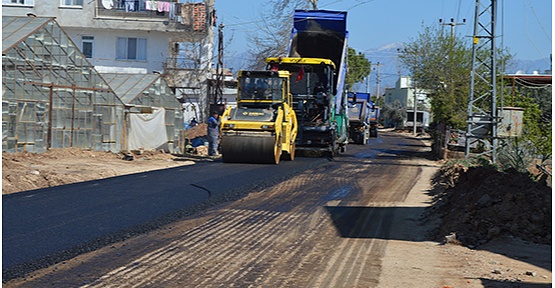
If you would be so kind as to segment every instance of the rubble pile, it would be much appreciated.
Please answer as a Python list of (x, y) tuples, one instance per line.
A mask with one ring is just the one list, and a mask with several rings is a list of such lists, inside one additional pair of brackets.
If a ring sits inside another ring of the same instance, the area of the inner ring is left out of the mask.
[(480, 245), (502, 236), (510, 236), (519, 238), (523, 240), (541, 244), (551, 244), (552, 222), (552, 189), (546, 184), (545, 177), (536, 182), (532, 180), (528, 175), (512, 170), (501, 172), (489, 167), (481, 167), (467, 168), (455, 165), (441, 170), (441, 183), (447, 187), (435, 195), (435, 203), (431, 206), (426, 215), (427, 219), (441, 218), (441, 223), (434, 233), (433, 237), (440, 241), (456, 236), (456, 241), (468, 247), (472, 247)]
[(184, 135), (185, 138), (192, 139), (200, 137), (203, 137), (207, 135), (207, 124), (205, 123), (201, 123), (189, 129), (185, 130)]

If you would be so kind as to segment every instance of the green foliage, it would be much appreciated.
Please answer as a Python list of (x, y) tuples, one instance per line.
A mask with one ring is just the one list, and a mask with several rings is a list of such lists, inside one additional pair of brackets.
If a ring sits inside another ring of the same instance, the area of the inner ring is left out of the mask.
[[(551, 107), (545, 107), (546, 110), (542, 110), (539, 102), (529, 95), (518, 95), (514, 101), (515, 106), (524, 108), (523, 123), (522, 145), (525, 150), (530, 151), (531, 154), (539, 156), (542, 163), (552, 157), (552, 123), (551, 118), (546, 117), (551, 114)], [(544, 95), (550, 99), (551, 95)]]
[(434, 116), (434, 121), (447, 124), (452, 127), (463, 129), (466, 123), (466, 119), (471, 67), (471, 50), (467, 44), (468, 40), (452, 36), (443, 29), (430, 27), (425, 27), (423, 32), (419, 33), (418, 37), (405, 45), (400, 57), (401, 62), (407, 67), (410, 72), (412, 80), (416, 82), (419, 88), (426, 89), (432, 93), (428, 96), (431, 98), (432, 112)]
[[(409, 71), (412, 79), (419, 88), (428, 90), (430, 94), (433, 118), (436, 123), (443, 123), (455, 129), (465, 129), (468, 110), (468, 101), (470, 89), (470, 82), (472, 58), (472, 43), (466, 38), (461, 38), (448, 32), (450, 30), (433, 26), (435, 27), (425, 27), (423, 32), (419, 33), (418, 37), (404, 44), (404, 49), (400, 56), (401, 63), (405, 65)], [(497, 67), (503, 67), (511, 58), (507, 50), (497, 50)], [(478, 59), (489, 59), (490, 51), (484, 48), (477, 51)], [(475, 82), (475, 90), (489, 91), (487, 84)], [(486, 100), (482, 105), (486, 110), (489, 106), (489, 98), (485, 96)], [(487, 71), (476, 71), (481, 75)], [(479, 67), (483, 70), (487, 67)]]
[(360, 52), (357, 53), (353, 48), (349, 47), (348, 50), (347, 60), (347, 64), (348, 70), (345, 77), (345, 89), (349, 90), (356, 83), (361, 81), (370, 74), (371, 65), (367, 58), (366, 60), (365, 55)]
[(505, 170), (512, 168), (522, 173), (528, 173), (528, 169), (533, 161), (533, 157), (528, 149), (527, 145), (521, 145), (523, 144), (520, 138), (516, 137), (514, 138), (510, 138), (502, 142), (498, 150), (498, 154), (497, 154), (499, 161), (498, 161), (502, 169)]
[(392, 105), (384, 104), (380, 113), (380, 119), (387, 122), (380, 123), (385, 127), (402, 127), (406, 119), (406, 110), (397, 99)]

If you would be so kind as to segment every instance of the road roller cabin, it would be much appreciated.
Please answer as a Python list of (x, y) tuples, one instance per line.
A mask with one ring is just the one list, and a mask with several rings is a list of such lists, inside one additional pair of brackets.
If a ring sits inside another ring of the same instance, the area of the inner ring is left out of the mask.
[(295, 140), (297, 133), (297, 122), (295, 113), (290, 105), (293, 96), (289, 93), (290, 85), (290, 73), (286, 71), (239, 71), (238, 76), (237, 107), (227, 107), (222, 116), (221, 125), (221, 151), (223, 163), (269, 163), (278, 164), (281, 159), (294, 160), (295, 154)]

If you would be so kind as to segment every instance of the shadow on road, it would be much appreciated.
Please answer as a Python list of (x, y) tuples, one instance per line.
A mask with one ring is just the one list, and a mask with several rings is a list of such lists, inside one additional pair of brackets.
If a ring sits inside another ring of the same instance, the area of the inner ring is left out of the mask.
[(391, 229), (393, 218), (396, 214), (408, 216), (412, 214), (414, 218), (405, 218), (406, 221), (410, 221), (417, 225), (420, 220), (420, 216), (424, 211), (426, 207), (372, 207), (350, 206), (346, 207), (338, 206), (326, 206), (325, 208), (329, 214), (340, 236), (346, 238), (374, 238), (388, 240), (419, 241), (425, 241), (430, 240), (414, 234), (409, 231), (396, 232)]
[(500, 288), (512, 288), (516, 287), (521, 288), (543, 288), (552, 287), (552, 284), (546, 283), (548, 284), (536, 283), (529, 283), (517, 282), (517, 283), (509, 281), (500, 281), (488, 279), (480, 278), (480, 280), (482, 283), (483, 287)]
[[(370, 206), (366, 207), (362, 206), (324, 206), (334, 224), (336, 230), (341, 237), (348, 238), (367, 238), (387, 240), (394, 240), (418, 242), (423, 241), (438, 241), (429, 233), (418, 233), (412, 232), (417, 229), (421, 229), (426, 220), (423, 216), (426, 211), (427, 207), (376, 207)], [(543, 246), (536, 250), (531, 243), (514, 241), (510, 242), (505, 241), (498, 243), (495, 240), (474, 249), (488, 251), (499, 254), (546, 269), (551, 271), (552, 267), (550, 259), (546, 259), (546, 254), (551, 255), (551, 249), (544, 251)], [(409, 221), (402, 227), (414, 227), (414, 229), (392, 229), (395, 216), (404, 221)], [(484, 287), (515, 287), (513, 286), (497, 286), (488, 284)], [(548, 286), (519, 286), (517, 287), (546, 287)]]

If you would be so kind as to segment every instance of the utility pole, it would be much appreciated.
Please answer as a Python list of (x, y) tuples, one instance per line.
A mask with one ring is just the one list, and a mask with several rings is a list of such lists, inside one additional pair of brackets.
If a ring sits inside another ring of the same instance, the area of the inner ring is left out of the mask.
[(377, 77), (376, 81), (377, 85), (376, 92), (376, 102), (377, 104), (380, 97), (380, 88), (381, 78), (380, 71), (380, 67), (384, 65), (379, 62), (378, 63), (374, 65), (377, 66)]
[(461, 23), (454, 22), (454, 18), (451, 18), (450, 21), (452, 22), (445, 23), (444, 24), (442, 19), (439, 19), (440, 25), (449, 26), (451, 26), (451, 38), (454, 38), (455, 32), (455, 27), (461, 25), (465, 25), (466, 23), (466, 19), (463, 18), (463, 22)]
[[(371, 70), (370, 68), (370, 72), (369, 74), (366, 78), (366, 93), (370, 94), (370, 82)], [(370, 67), (372, 65), (371, 61), (370, 63)]]
[[(216, 89), (214, 97), (214, 104), (217, 105), (223, 103), (223, 83), (224, 79), (223, 72), (224, 68), (223, 67), (223, 59), (224, 55), (223, 46), (223, 30), (225, 24), (221, 23), (218, 28), (218, 60), (216, 68), (216, 74), (217, 72), (216, 81)], [(212, 114), (213, 110), (211, 113)]]
[[(467, 126), (465, 142), (465, 158), (469, 158), (471, 145), (482, 144), (481, 151), (475, 151), (480, 155), (489, 155), (494, 164), (496, 161), (498, 115), (496, 99), (497, 95), (496, 86), (497, 60), (496, 43), (496, 16), (497, 0), (490, 0), (490, 5), (482, 5), (480, 0), (476, 0), (473, 39), (472, 60), (468, 109), (467, 120)], [(489, 57), (478, 57), (478, 50), (488, 52)]]
[[(412, 83), (414, 88), (414, 94), (413, 99), (414, 103), (413, 112), (413, 136), (416, 136), (417, 134), (417, 115), (418, 111), (417, 100), (417, 86), (416, 82), (411, 80)], [(422, 129), (424, 129), (424, 124), (423, 127)], [(424, 117), (423, 120), (424, 122)]]

